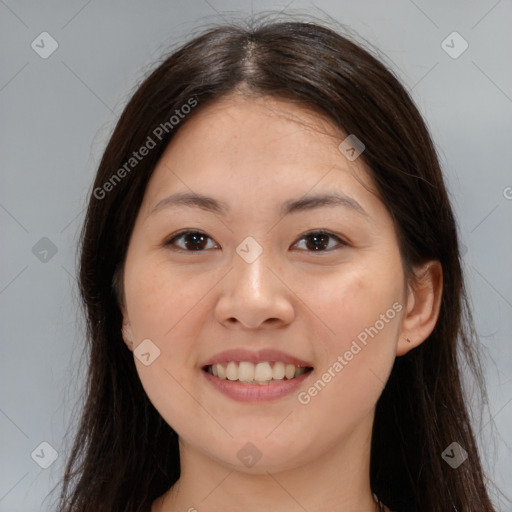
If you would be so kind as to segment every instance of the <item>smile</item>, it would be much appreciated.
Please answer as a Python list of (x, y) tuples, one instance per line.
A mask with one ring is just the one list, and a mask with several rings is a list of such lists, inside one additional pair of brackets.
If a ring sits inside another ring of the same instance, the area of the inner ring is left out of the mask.
[(221, 380), (236, 381), (243, 383), (254, 385), (266, 385), (279, 381), (295, 379), (312, 370), (311, 367), (298, 366), (280, 361), (271, 362), (273, 361), (253, 363), (248, 361), (231, 361), (224, 363), (220, 363), (206, 366), (205, 371)]
[(256, 350), (250, 350), (245, 347), (241, 347), (222, 351), (202, 361), (199, 366), (200, 372), (210, 386), (217, 392), (238, 402), (256, 402), (277, 400), (293, 393), (302, 385), (305, 380), (311, 378), (314, 368), (312, 363), (289, 353), (269, 347)]

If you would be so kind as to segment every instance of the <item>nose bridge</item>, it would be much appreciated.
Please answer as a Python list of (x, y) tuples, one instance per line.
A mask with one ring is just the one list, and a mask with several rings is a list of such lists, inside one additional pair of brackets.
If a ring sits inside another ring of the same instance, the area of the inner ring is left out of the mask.
[(285, 322), (289, 322), (293, 315), (293, 307), (288, 296), (286, 286), (275, 275), (276, 255), (266, 244), (257, 242), (254, 238), (248, 237), (237, 247), (232, 259), (232, 270), (222, 289), (221, 296), (217, 305), (216, 314), (219, 321), (223, 322), (227, 321), (231, 323), (235, 320), (248, 327), (256, 327), (268, 320)]
[(237, 286), (245, 293), (249, 292), (256, 295), (265, 293), (272, 284), (269, 282), (273, 276), (268, 267), (272, 267), (272, 252), (268, 243), (262, 242), (258, 242), (254, 237), (247, 237), (236, 249), (236, 253), (233, 258), (234, 276), (233, 277)]

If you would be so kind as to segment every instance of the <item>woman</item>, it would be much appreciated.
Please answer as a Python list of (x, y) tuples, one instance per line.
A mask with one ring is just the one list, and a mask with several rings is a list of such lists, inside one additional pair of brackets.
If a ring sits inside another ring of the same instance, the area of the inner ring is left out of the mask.
[(223, 26), (211, 29), (174, 52), (140, 86), (122, 114), (98, 168), (82, 233), (80, 287), (87, 317), (90, 348), (87, 400), (64, 480), (59, 511), (298, 511), (492, 511), (465, 402), (457, 360), (460, 350), (481, 383), (460, 261), (456, 226), (434, 146), (420, 114), (394, 75), (365, 49), (318, 23), (266, 22), (255, 27)]

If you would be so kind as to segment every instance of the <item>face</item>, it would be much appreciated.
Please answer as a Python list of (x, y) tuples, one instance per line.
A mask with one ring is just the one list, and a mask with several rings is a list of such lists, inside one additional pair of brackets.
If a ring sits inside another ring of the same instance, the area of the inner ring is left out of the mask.
[[(374, 409), (395, 359), (405, 307), (406, 287), (396, 233), (390, 215), (374, 190), (361, 158), (351, 161), (337, 147), (347, 136), (317, 115), (285, 101), (266, 98), (250, 99), (233, 95), (205, 108), (183, 124), (164, 153), (149, 181), (129, 244), (124, 273), (125, 307), (123, 316), (134, 341), (136, 369), (148, 397), (168, 424), (178, 433), (182, 446), (218, 463), (253, 472), (275, 471), (296, 467), (348, 446), (355, 435), (368, 436)], [(177, 201), (165, 198), (179, 194), (196, 194), (210, 199)]]

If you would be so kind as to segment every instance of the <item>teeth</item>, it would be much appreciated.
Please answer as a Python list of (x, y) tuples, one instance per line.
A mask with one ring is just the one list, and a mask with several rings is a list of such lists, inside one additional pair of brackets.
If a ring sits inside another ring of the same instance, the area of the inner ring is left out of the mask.
[(302, 367), (297, 367), (295, 373), (295, 377), (298, 377), (306, 372), (306, 368)]
[[(268, 362), (259, 362), (255, 367), (254, 380), (259, 381), (268, 381), (272, 380), (272, 368)], [(251, 364), (250, 362), (246, 364)]]
[[(238, 368), (238, 379), (241, 381), (245, 381), (247, 382), (255, 380), (255, 367), (252, 363), (246, 362), (240, 362)], [(216, 366), (218, 365), (213, 365)]]
[(208, 367), (208, 372), (223, 380), (238, 381), (246, 383), (252, 383), (267, 384), (272, 380), (292, 379), (303, 375), (306, 371), (306, 367), (299, 367), (292, 364), (286, 364), (282, 362), (260, 362), (256, 364), (245, 361), (238, 363), (230, 360), (227, 365), (217, 364)]
[(295, 366), (291, 364), (287, 364), (285, 368), (285, 375), (287, 379), (292, 379), (295, 375)]
[(273, 367), (273, 379), (276, 380), (281, 380), (284, 378), (285, 374), (285, 364), (281, 362), (276, 362)]
[(226, 368), (226, 375), (227, 379), (232, 381), (237, 380), (238, 380), (238, 367), (236, 363), (234, 362), (229, 362)]
[(225, 380), (226, 378), (226, 371), (224, 367), (222, 365), (218, 364), (219, 365), (213, 365), (217, 367), (218, 377), (219, 378)]

